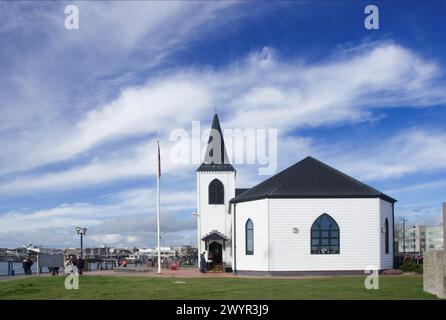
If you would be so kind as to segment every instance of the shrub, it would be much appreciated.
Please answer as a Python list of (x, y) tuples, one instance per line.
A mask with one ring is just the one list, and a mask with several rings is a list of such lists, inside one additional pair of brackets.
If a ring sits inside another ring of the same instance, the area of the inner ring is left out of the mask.
[(413, 261), (407, 261), (409, 262), (404, 262), (400, 265), (398, 269), (404, 272), (410, 272), (423, 273), (423, 266), (420, 264), (418, 264)]

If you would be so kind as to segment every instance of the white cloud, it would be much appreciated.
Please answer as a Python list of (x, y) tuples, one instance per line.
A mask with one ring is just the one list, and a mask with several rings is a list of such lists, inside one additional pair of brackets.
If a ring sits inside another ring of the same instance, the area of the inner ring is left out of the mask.
[(378, 141), (370, 141), (352, 152), (339, 154), (334, 161), (337, 167), (342, 169), (364, 179), (382, 179), (395, 178), (410, 174), (419, 173), (431, 173), (446, 169), (446, 133), (433, 130), (415, 128), (408, 130)]
[(417, 107), (433, 104), (445, 103), (444, 84), (438, 86), (435, 81), (441, 72), (439, 66), (434, 63), (423, 59), (410, 50), (392, 43), (373, 43), (367, 46), (362, 46), (341, 53), (334, 58), (315, 65), (277, 60), (270, 56), (255, 59), (238, 74), (234, 72), (221, 76), (230, 79), (229, 83), (234, 82), (234, 77), (240, 79), (239, 85), (230, 90), (230, 105), (237, 107), (238, 112), (229, 125), (237, 127), (252, 123), (252, 119), (256, 119), (255, 124), (260, 127), (273, 126), (286, 130), (310, 126), (317, 126), (333, 124), (349, 121), (363, 121), (368, 119), (374, 108), (404, 105)]
[[(18, 211), (4, 214), (0, 220), (0, 241), (5, 245), (13, 246), (28, 243), (50, 243), (54, 246), (61, 246), (76, 245), (78, 240), (74, 231), (74, 226), (81, 225), (88, 228), (86, 243), (92, 245), (110, 244), (117, 245), (154, 245), (156, 238), (156, 208), (155, 204), (156, 194), (154, 190), (145, 188), (131, 189), (104, 196), (105, 204), (77, 203), (64, 204), (57, 207), (33, 211)], [(168, 190), (161, 194), (161, 216), (162, 232), (166, 237), (170, 237), (172, 244), (181, 244), (181, 241), (186, 241), (188, 245), (193, 238), (187, 237), (188, 232), (195, 229), (196, 221), (192, 214), (188, 214), (184, 217), (178, 214), (184, 212), (192, 213), (195, 203), (196, 196), (194, 191), (189, 192), (183, 191)]]
[(396, 212), (395, 223), (401, 224), (402, 217), (403, 218), (407, 219), (406, 226), (417, 225), (438, 226), (442, 225), (443, 222), (441, 210), (441, 205), (439, 204), (438, 206), (430, 205), (421, 205), (403, 206), (399, 206)]
[[(156, 141), (152, 140), (148, 142), (137, 143), (129, 147), (125, 147), (115, 152), (102, 154), (100, 158), (96, 158), (84, 164), (75, 166), (65, 170), (33, 174), (18, 175), (1, 184), (0, 193), (3, 196), (13, 196), (19, 194), (29, 194), (44, 193), (49, 191), (58, 192), (76, 189), (83, 189), (96, 186), (104, 185), (112, 182), (121, 181), (127, 181), (133, 179), (146, 179), (148, 183), (154, 183), (154, 176), (157, 171), (157, 150)], [(168, 176), (174, 177), (178, 179), (192, 173), (196, 165), (177, 165), (169, 161), (169, 156), (168, 152), (171, 145), (168, 141), (161, 141), (162, 174)]]
[[(324, 60), (310, 63), (297, 59), (281, 57), (279, 52), (267, 47), (224, 67), (214, 68), (209, 66), (162, 69), (171, 54), (198, 39), (204, 40), (223, 25), (229, 29), (231, 20), (240, 17), (236, 3), (193, 3), (171, 2), (168, 6), (153, 2), (121, 4), (117, 2), (97, 3), (78, 2), (81, 14), (81, 30), (71, 33), (63, 28), (62, 4), (42, 8), (28, 5), (24, 13), (22, 4), (0, 4), (0, 33), (19, 34), (25, 43), (14, 42), (13, 55), (3, 50), (0, 99), (2, 114), (0, 121), (0, 192), (1, 196), (82, 188), (128, 179), (147, 178), (155, 172), (156, 150), (153, 142), (159, 139), (166, 147), (169, 132), (175, 128), (189, 129), (193, 120), (209, 121), (214, 107), (218, 107), (225, 128), (279, 128), (279, 170), (310, 153), (356, 177), (366, 179), (382, 179), (445, 169), (446, 133), (417, 128), (388, 137), (387, 141), (368, 141), (367, 145), (354, 150), (316, 143), (310, 139), (297, 137), (296, 130), (309, 127), (331, 126), (376, 119), (376, 109), (401, 106), (416, 107), (445, 104), (444, 68), (435, 61), (424, 58), (415, 51), (390, 42), (366, 44), (340, 50)], [(120, 243), (144, 241), (150, 234), (137, 230), (137, 225), (144, 225), (141, 214), (154, 206), (145, 196), (154, 191), (130, 190), (104, 197), (109, 202), (105, 205), (82, 203), (29, 212), (15, 211), (2, 216), (0, 242), (12, 235), (18, 239), (39, 239), (43, 232), (60, 244), (71, 237), (71, 224), (86, 224), (97, 231), (91, 235), (91, 240)], [(174, 212), (196, 206), (193, 193), (176, 191), (166, 209), (171, 212), (169, 218), (176, 221)], [(172, 174), (177, 178), (191, 174), (190, 166), (179, 166), (169, 162), (166, 148), (162, 148), (163, 174)], [(240, 186), (251, 186), (262, 179), (248, 167), (242, 167), (238, 175)], [(189, 235), (179, 235), (175, 230), (191, 228), (189, 220), (172, 224), (171, 239), (188, 239)], [(119, 219), (124, 212), (129, 221), (128, 225)], [(126, 233), (116, 229), (127, 225)]]
[[(124, 105), (131, 100), (142, 78), (141, 73), (150, 74), (151, 69), (162, 64), (165, 58), (201, 35), (208, 33), (234, 18), (235, 3), (195, 3), (171, 2), (167, 4), (156, 2), (117, 2), (97, 3), (77, 2), (80, 12), (80, 29), (72, 31), (64, 29), (63, 3), (50, 5), (11, 3), (2, 7), (1, 31), (24, 41), (11, 44), (5, 43), (2, 48), (14, 47), (14, 50), (2, 50), (2, 73), (0, 77), (0, 107), (2, 114), (0, 121), (0, 140), (4, 153), (0, 154), (0, 173), (28, 170), (39, 166), (73, 157), (91, 147), (106, 135), (113, 136), (114, 132), (97, 123), (97, 133), (90, 135), (92, 128), (81, 128), (98, 112), (107, 110), (106, 105), (121, 93), (121, 101), (116, 102)], [(177, 90), (177, 97), (182, 100), (181, 109), (186, 110), (184, 103), (202, 104), (198, 93), (194, 96), (193, 89), (185, 91), (180, 87), (193, 85), (170, 82), (163, 87), (161, 83), (150, 90), (140, 91), (141, 103), (131, 107), (135, 113), (141, 115), (141, 122), (148, 118), (156, 121), (157, 109), (169, 108), (173, 103), (180, 104), (171, 99), (163, 106), (163, 90)], [(129, 119), (124, 108), (119, 110), (123, 119), (114, 123), (113, 129), (123, 128), (123, 135), (127, 134), (125, 121), (130, 120), (129, 125), (135, 124), (135, 118)], [(153, 103), (141, 105), (151, 98)], [(132, 134), (138, 133), (139, 125)]]
[(417, 184), (413, 185), (405, 186), (393, 189), (386, 191), (386, 193), (391, 194), (402, 193), (417, 192), (421, 190), (428, 190), (436, 188), (445, 187), (446, 185), (446, 180), (441, 180), (439, 181), (435, 181)]
[[(45, 188), (75, 187), (86, 182), (96, 184), (151, 174), (149, 163), (156, 158), (155, 149), (149, 147), (141, 153), (144, 143), (129, 147), (123, 152), (112, 143), (130, 138), (155, 136), (166, 139), (171, 130), (178, 127), (189, 129), (192, 120), (209, 119), (212, 105), (224, 106), (223, 128), (278, 128), (281, 141), (289, 132), (304, 127), (340, 124), (351, 121), (366, 121), (373, 118), (373, 108), (397, 106), (403, 102), (408, 106), (418, 107), (446, 102), (446, 91), (441, 91), (443, 84), (435, 81), (442, 71), (437, 64), (423, 59), (410, 50), (391, 43), (375, 43), (343, 51), (321, 63), (311, 64), (289, 61), (281, 62), (269, 48), (220, 70), (200, 69), (181, 70), (153, 79), (145, 85), (126, 89), (113, 101), (102, 106), (88, 111), (74, 126), (69, 126), (53, 137), (51, 145), (40, 137), (45, 144), (37, 143), (28, 149), (18, 141), (19, 149), (3, 155), (4, 170), (20, 170), (21, 161), (28, 168), (65, 159), (70, 159), (99, 150), (112, 148), (121, 155), (112, 160), (102, 156), (98, 163), (89, 163), (59, 172), (30, 176), (19, 176), (3, 184), (5, 193), (28, 189)], [(355, 164), (368, 169), (365, 178), (374, 178), (396, 176), (417, 171), (427, 167), (432, 169), (441, 168), (444, 159), (441, 151), (445, 141), (428, 139), (427, 133), (413, 131), (410, 136), (395, 136), (375, 152), (380, 156), (367, 155), (357, 159), (351, 155), (352, 172), (364, 172), (354, 168)], [(388, 147), (398, 150), (389, 157), (382, 157)], [(175, 172), (175, 167), (164, 159), (165, 166)], [(420, 147), (424, 152), (416, 152)]]

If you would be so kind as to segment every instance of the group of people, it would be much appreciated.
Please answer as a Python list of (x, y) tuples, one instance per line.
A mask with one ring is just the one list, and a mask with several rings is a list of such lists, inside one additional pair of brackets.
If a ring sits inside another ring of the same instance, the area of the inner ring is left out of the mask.
[(26, 275), (31, 275), (32, 273), (32, 272), (31, 268), (33, 264), (34, 264), (32, 260), (28, 257), (22, 261), (22, 266)]
[(53, 276), (58, 276), (60, 267), (58, 266), (54, 267), (50, 267), (48, 268), (52, 275)]
[(65, 273), (67, 273), (67, 271), (73, 269), (70, 267), (74, 266), (77, 268), (79, 276), (80, 274), (82, 276), (85, 265), (85, 260), (80, 256), (75, 257), (71, 256), (65, 260), (64, 269), (65, 269)]
[[(65, 260), (64, 265), (65, 274), (67, 274), (71, 273), (72, 266), (75, 266), (77, 268), (79, 275), (82, 275), (85, 265), (85, 261), (81, 256), (73, 257), (75, 256), (70, 256)], [(31, 259), (32, 258), (28, 257), (22, 261), (22, 266), (26, 275), (32, 275), (32, 271), (31, 268), (34, 263)], [(52, 276), (58, 276), (60, 267), (58, 266), (54, 266), (56, 267), (49, 267), (48, 269)]]
[(128, 260), (125, 258), (121, 260), (117, 259), (115, 261), (114, 266), (117, 267), (127, 267), (128, 263)]
[(210, 269), (212, 270), (213, 266), (213, 260), (212, 253), (209, 253), (209, 254), (206, 260), (206, 253), (205, 251), (201, 254), (200, 255), (200, 272), (205, 273)]

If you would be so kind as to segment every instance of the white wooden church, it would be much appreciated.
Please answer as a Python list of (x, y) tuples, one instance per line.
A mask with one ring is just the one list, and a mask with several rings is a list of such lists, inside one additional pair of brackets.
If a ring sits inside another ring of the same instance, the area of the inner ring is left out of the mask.
[(240, 274), (292, 275), (309, 274), (348, 274), (359, 273), (364, 274), (364, 270), (381, 270), (393, 268), (394, 206), (396, 200), (365, 184), (311, 157), (307, 157), (250, 189), (236, 189), (236, 171), (229, 161), (218, 116), (214, 115), (211, 133), (204, 160), (197, 170), (198, 250), (211, 258), (214, 270), (229, 271)]

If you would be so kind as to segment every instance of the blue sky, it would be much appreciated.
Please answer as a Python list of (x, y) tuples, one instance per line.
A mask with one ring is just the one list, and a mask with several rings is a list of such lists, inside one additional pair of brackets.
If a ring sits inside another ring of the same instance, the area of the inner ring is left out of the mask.
[[(13, 247), (28, 243), (59, 247), (78, 245), (73, 227), (79, 224), (88, 228), (87, 245), (153, 246), (155, 242), (155, 205), (156, 139), (161, 141), (163, 165), (162, 190), (162, 238), (165, 245), (193, 244), (195, 239), (195, 164), (179, 165), (169, 161), (169, 134), (176, 128), (190, 130), (192, 121), (200, 121), (203, 129), (208, 128), (216, 106), (224, 128), (261, 128), (278, 130), (278, 171), (310, 154), (398, 199), (395, 216), (408, 218), (410, 224), (420, 223), (434, 225), (441, 223), (441, 203), (445, 201), (446, 175), (446, 76), (446, 23), (443, 17), (446, 7), (444, 2), (375, 2), (380, 11), (380, 30), (367, 30), (363, 27), (367, 2), (355, 1), (333, 2), (164, 2), (76, 2), (80, 15), (80, 30), (64, 29), (64, 7), (73, 2), (0, 2), (0, 147), (0, 247)], [(257, 174), (257, 165), (237, 165), (237, 187), (248, 187), (267, 178)]]

